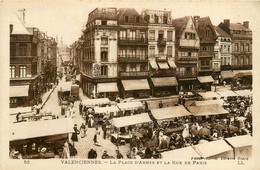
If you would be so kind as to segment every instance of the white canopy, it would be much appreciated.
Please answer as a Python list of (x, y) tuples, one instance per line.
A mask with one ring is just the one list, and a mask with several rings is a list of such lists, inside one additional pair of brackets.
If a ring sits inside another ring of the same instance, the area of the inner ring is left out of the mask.
[(152, 108), (151, 112), (153, 116), (156, 120), (163, 120), (172, 119), (176, 117), (180, 117), (184, 116), (193, 115), (185, 109), (184, 106), (180, 105), (182, 106), (166, 107), (167, 108), (153, 109)]
[(200, 157), (196, 151), (195, 153), (195, 151), (190, 145), (189, 147), (185, 147), (180, 149), (176, 149), (171, 151), (168, 151), (161, 153), (163, 159), (170, 159), (174, 160), (179, 159), (184, 159), (189, 160), (193, 157)]
[(220, 98), (220, 95), (218, 93), (210, 91), (202, 93), (197, 93), (201, 96), (203, 97), (201, 98), (207, 99)]
[(71, 91), (72, 82), (61, 82), (63, 83), (59, 85), (61, 86), (63, 91)]
[(29, 94), (29, 85), (25, 85), (21, 86), (9, 86), (9, 97), (27, 97)]
[(207, 105), (193, 106), (188, 106), (188, 110), (195, 116), (200, 116), (213, 115), (226, 114), (229, 112), (223, 108), (220, 104), (209, 104), (211, 105)]
[(252, 136), (248, 135), (244, 135), (240, 136), (237, 136), (229, 138), (225, 138), (226, 141), (234, 147), (237, 148), (239, 147), (252, 146), (253, 141)]
[(118, 107), (114, 105), (107, 107), (95, 107), (94, 109), (96, 114), (104, 114), (113, 112), (114, 113), (119, 111)]
[(238, 90), (240, 91), (235, 91), (235, 93), (236, 93), (240, 96), (244, 96), (249, 97), (247, 96), (252, 96), (252, 91), (248, 90)]
[(201, 83), (213, 83), (214, 81), (214, 79), (210, 76), (198, 76), (197, 78), (200, 82)]
[(10, 141), (14, 141), (26, 139), (41, 137), (51, 136), (55, 135), (71, 133), (74, 132), (73, 127), (73, 123), (71, 119), (72, 118), (64, 118), (62, 119), (45, 120), (39, 121), (23, 122), (19, 123), (15, 123), (10, 125)]
[(118, 90), (117, 83), (115, 82), (111, 82), (113, 83), (98, 83), (97, 86), (97, 90), (99, 93), (110, 92), (118, 92)]
[(222, 97), (232, 97), (237, 96), (239, 95), (234, 92), (230, 90), (226, 90), (228, 91), (218, 92), (217, 93)]
[(142, 103), (140, 102), (128, 102), (126, 103), (118, 103), (117, 105), (120, 110), (132, 110), (142, 108), (144, 107)]
[(141, 90), (149, 90), (150, 88), (149, 84), (148, 83), (147, 79), (137, 79), (133, 80), (121, 80), (122, 83), (125, 91)]
[(217, 99), (219, 100), (212, 100), (198, 101), (194, 101), (195, 106), (201, 106), (215, 104), (223, 105), (223, 100)]
[(95, 99), (86, 99), (82, 101), (83, 105), (88, 106), (95, 106), (103, 104), (109, 104), (111, 101), (107, 98), (99, 98)]
[[(201, 157), (206, 158), (217, 156), (218, 158), (218, 155), (222, 154), (226, 155), (223, 157), (233, 157), (233, 149), (223, 140), (216, 140), (218, 141), (214, 141), (200, 144), (194, 146), (194, 149)], [(228, 152), (228, 156), (227, 154), (226, 152)]]
[(148, 113), (141, 113), (143, 114), (132, 115), (134, 116), (129, 116), (114, 118), (112, 120), (112, 125), (118, 128), (133, 125), (145, 123), (152, 122), (152, 121), (149, 116)]

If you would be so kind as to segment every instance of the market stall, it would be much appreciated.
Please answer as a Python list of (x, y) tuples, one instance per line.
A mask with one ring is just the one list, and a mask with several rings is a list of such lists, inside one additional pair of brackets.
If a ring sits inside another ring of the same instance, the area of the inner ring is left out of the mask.
[(198, 93), (202, 98), (206, 100), (211, 99), (209, 100), (219, 99), (220, 97), (220, 95), (218, 93), (210, 91), (206, 92), (202, 93), (203, 92), (199, 93)]
[(252, 136), (248, 135), (242, 135), (244, 136), (239, 136), (228, 138), (225, 139), (225, 140), (234, 150), (234, 154), (236, 158), (241, 157), (251, 157), (252, 155)]
[(112, 106), (102, 107), (96, 107), (94, 108), (95, 114), (99, 114), (99, 115), (101, 114), (107, 117), (108, 117), (112, 116), (110, 117), (116, 116), (119, 110), (117, 106), (113, 105)]
[(230, 90), (226, 90), (228, 91), (217, 92), (220, 96), (222, 99), (226, 99), (233, 98), (239, 96), (238, 94), (233, 91)]
[(212, 100), (198, 101), (194, 101), (192, 104), (192, 106), (203, 106), (207, 105), (218, 104), (222, 106), (224, 102), (224, 101), (219, 99), (217, 100)]
[(95, 99), (86, 99), (82, 101), (83, 105), (86, 106), (92, 106), (90, 107), (96, 106), (107, 105), (111, 103), (111, 101), (107, 98), (99, 98)]
[(202, 116), (215, 115), (228, 114), (228, 111), (223, 108), (222, 105), (218, 104), (208, 104), (210, 105), (206, 105), (192, 106), (188, 106), (187, 109), (195, 116)]
[(177, 149), (169, 151), (168, 151), (161, 153), (162, 157), (162, 159), (181, 160), (179, 159), (191, 160), (191, 158), (196, 158), (201, 156), (196, 152), (195, 151), (190, 145), (189, 147), (181, 148), (182, 149)]
[(144, 109), (144, 105), (140, 102), (129, 102), (125, 103), (118, 103), (117, 106), (120, 110), (120, 111), (124, 112), (121, 114), (126, 115), (131, 115), (131, 112), (135, 111), (133, 110), (138, 110), (142, 109), (140, 110)]
[(42, 121), (24, 122), (13, 124), (11, 124), (10, 129), (10, 134), (9, 138), (10, 142), (10, 147), (21, 153), (23, 159), (43, 158), (54, 158), (55, 155), (59, 155), (62, 150), (63, 145), (65, 141), (69, 139), (69, 134), (73, 132), (73, 124), (71, 119), (67, 118), (68, 119), (59, 119)]
[(244, 97), (252, 96), (252, 91), (248, 90), (239, 90), (234, 92), (240, 96), (246, 96)]
[(163, 121), (168, 120), (174, 120), (174, 118), (179, 117), (188, 116), (193, 115), (185, 109), (184, 106), (180, 105), (180, 106), (169, 107), (158, 109), (152, 109), (151, 112), (153, 116), (159, 124), (160, 123)]
[(234, 156), (232, 147), (227, 144), (224, 140), (218, 140), (216, 141), (208, 142), (196, 145), (194, 145), (194, 150), (201, 156), (199, 157), (206, 158), (233, 158)]

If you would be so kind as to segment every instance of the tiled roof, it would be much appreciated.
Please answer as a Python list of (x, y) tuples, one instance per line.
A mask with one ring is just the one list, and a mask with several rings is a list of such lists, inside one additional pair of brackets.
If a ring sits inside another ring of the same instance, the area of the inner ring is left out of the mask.
[(230, 23), (230, 30), (244, 30), (249, 31), (251, 30), (245, 27), (240, 23)]
[(143, 16), (138, 13), (134, 8), (119, 8), (118, 11), (117, 18), (118, 16), (118, 21), (121, 22), (125, 22), (125, 17), (123, 16), (128, 16), (128, 22), (131, 23), (136, 23), (136, 21), (135, 17), (137, 16), (141, 17), (139, 19), (139, 23), (146, 23), (144, 19), (143, 20)]
[(219, 27), (218, 26), (214, 26), (216, 34), (218, 35), (216, 36), (223, 37), (229, 37), (231, 36)]
[[(211, 26), (214, 30), (214, 28), (209, 17), (207, 16), (208, 17), (199, 18), (198, 21), (198, 34), (201, 38), (201, 34), (202, 35), (204, 31), (207, 26)], [(216, 36), (215, 30), (214, 32), (215, 36)]]
[(185, 16), (185, 17), (174, 19), (172, 21), (173, 26), (175, 27), (176, 38), (180, 38), (180, 36), (181, 36), (184, 29), (185, 29), (190, 17), (189, 16)]

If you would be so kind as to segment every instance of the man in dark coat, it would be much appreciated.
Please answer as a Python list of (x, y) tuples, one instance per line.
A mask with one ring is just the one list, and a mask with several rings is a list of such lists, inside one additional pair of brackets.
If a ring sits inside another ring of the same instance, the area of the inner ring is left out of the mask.
[(106, 122), (103, 122), (102, 126), (103, 134), (103, 138), (106, 139), (106, 133), (107, 131), (106, 126)]
[(78, 136), (76, 136), (80, 133), (78, 129), (77, 128), (77, 124), (75, 124), (73, 130), (74, 128), (74, 132), (72, 134), (71, 139), (73, 142), (73, 146), (75, 146), (74, 143), (75, 141), (78, 142)]
[(96, 159), (97, 157), (97, 153), (92, 147), (91, 149), (88, 153), (88, 159)]
[(163, 108), (163, 104), (161, 100), (159, 103), (159, 108)]
[(81, 102), (79, 105), (79, 112), (81, 116), (82, 114), (82, 112), (83, 106)]
[(123, 159), (124, 157), (123, 156), (117, 148), (116, 153), (116, 158), (119, 159)]
[(150, 148), (148, 146), (145, 151), (145, 159), (150, 159), (152, 156), (152, 152)]

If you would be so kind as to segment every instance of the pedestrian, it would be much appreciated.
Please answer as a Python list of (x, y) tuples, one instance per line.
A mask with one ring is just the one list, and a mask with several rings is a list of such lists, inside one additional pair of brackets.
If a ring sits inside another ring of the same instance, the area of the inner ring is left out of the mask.
[(161, 100), (159, 103), (159, 108), (163, 108), (163, 102)]
[(57, 86), (59, 83), (59, 79), (57, 77), (56, 82)]
[(152, 156), (152, 152), (150, 148), (148, 146), (145, 151), (145, 159), (150, 159)]
[(75, 147), (74, 142), (78, 142), (78, 136), (76, 136), (80, 133), (78, 129), (77, 128), (77, 124), (75, 124), (73, 130), (74, 128), (74, 132), (72, 134), (71, 139), (73, 142), (73, 147)]
[(82, 111), (83, 107), (82, 103), (80, 101), (79, 107), (79, 111), (80, 115), (82, 115)]
[(107, 131), (106, 126), (106, 122), (103, 122), (102, 126), (103, 134), (103, 138), (106, 139), (106, 133)]
[(80, 128), (81, 138), (84, 138), (86, 135), (86, 127), (84, 123), (83, 122)]
[(123, 156), (117, 148), (116, 153), (116, 158), (119, 159), (123, 159), (124, 157)]
[(104, 159), (108, 158), (110, 156), (106, 153), (108, 152), (105, 150), (101, 158)]
[(64, 159), (70, 159), (70, 151), (68, 142), (66, 141), (64, 144), (63, 148), (63, 152), (62, 157)]
[(91, 149), (88, 153), (88, 159), (96, 159), (97, 157), (97, 153), (92, 147)]
[(98, 135), (100, 135), (100, 132), (96, 131), (96, 132), (93, 139), (95, 145), (97, 146), (101, 146), (98, 141), (97, 136)]
[(22, 112), (18, 112), (18, 114), (16, 116), (16, 120), (17, 122), (21, 122), (22, 121), (21, 116), (22, 118), (21, 113)]

